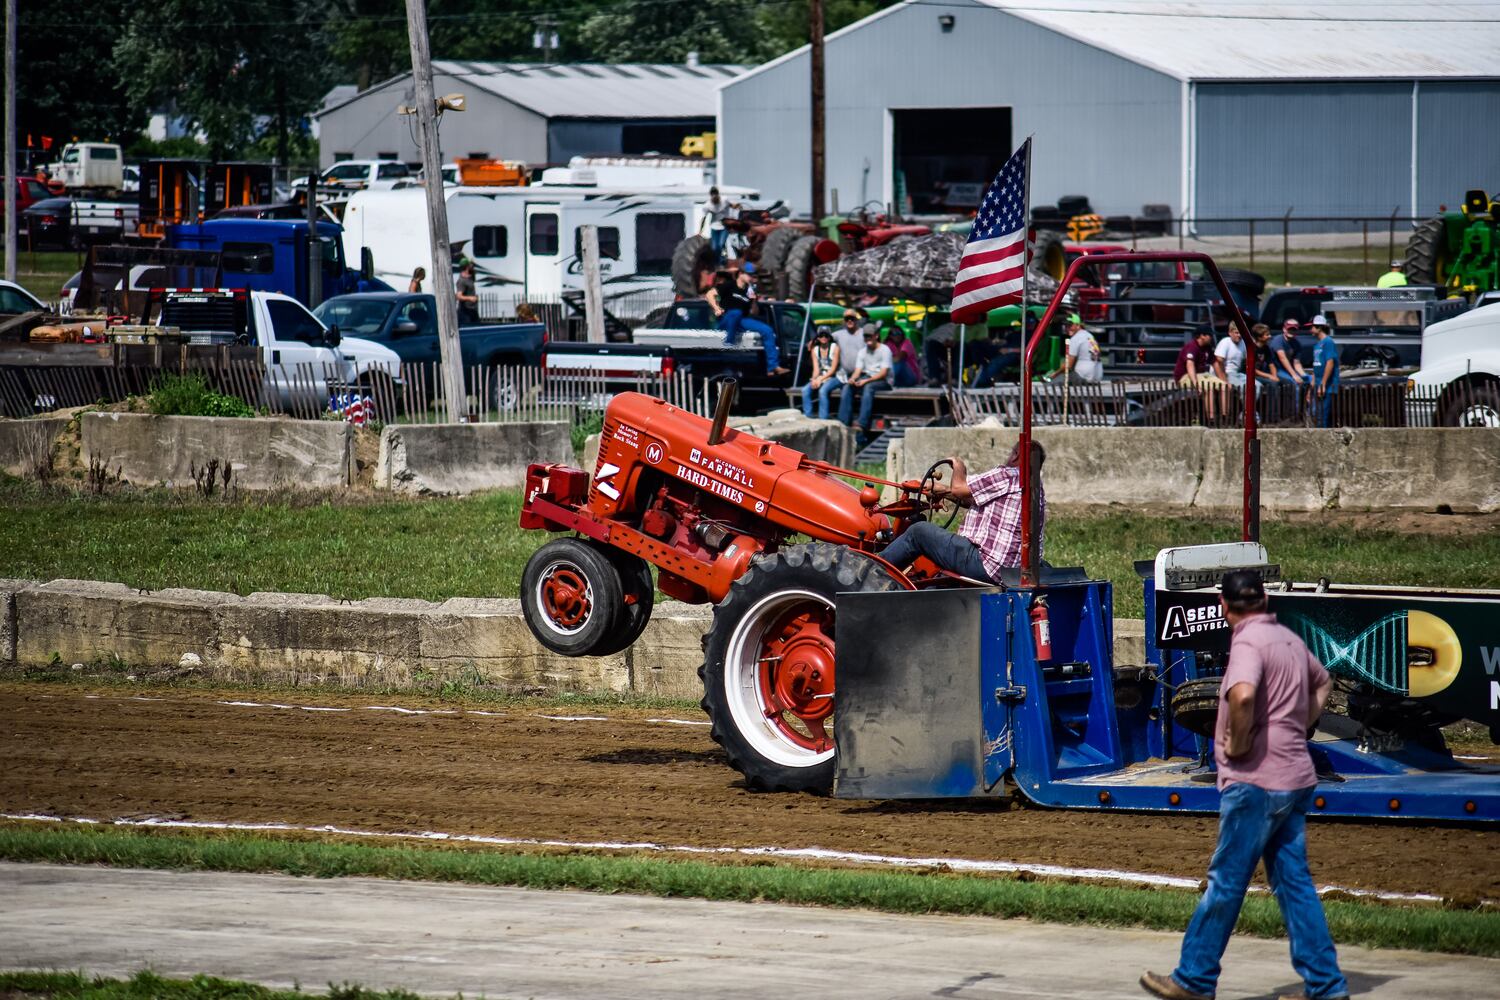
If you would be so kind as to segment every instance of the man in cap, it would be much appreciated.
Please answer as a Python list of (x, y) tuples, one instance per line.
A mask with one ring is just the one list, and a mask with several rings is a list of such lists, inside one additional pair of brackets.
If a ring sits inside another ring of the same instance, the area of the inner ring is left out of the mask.
[(1391, 263), (1391, 269), (1380, 277), (1376, 284), (1378, 288), (1399, 287), (1409, 284), (1403, 270), (1403, 261), (1394, 259)]
[(1333, 400), (1339, 388), (1340, 351), (1331, 333), (1328, 321), (1324, 315), (1320, 314), (1313, 318), (1311, 323), (1316, 340), (1311, 379), (1318, 417), (1318, 427), (1330, 427)]
[(1331, 691), (1331, 677), (1297, 635), (1268, 613), (1265, 586), (1258, 570), (1235, 570), (1222, 577), (1220, 603), (1232, 632), (1229, 659), (1222, 682), (1214, 739), (1220, 806), (1218, 845), (1210, 863), (1206, 889), (1188, 925), (1177, 968), (1169, 976), (1146, 971), (1139, 982), (1148, 993), (1170, 1000), (1210, 1000), (1214, 998), (1223, 955), (1257, 865), (1261, 860), (1288, 932), (1293, 967), (1304, 981), (1305, 990), (1282, 1000), (1344, 1000), (1349, 992), (1307, 863), (1305, 829), (1317, 778), (1307, 747), (1308, 732), (1315, 726)]
[(1296, 339), (1301, 325), (1294, 319), (1287, 319), (1283, 325), (1282, 332), (1271, 339), (1269, 346), (1276, 363), (1276, 370), (1279, 380), (1301, 386), (1307, 384), (1307, 376), (1299, 357), (1300, 345)]
[(839, 421), (849, 426), (852, 420), (855, 391), (860, 393), (859, 428), (859, 442), (861, 446), (868, 440), (873, 416), (874, 397), (878, 393), (892, 389), (893, 358), (890, 348), (881, 342), (877, 325), (871, 322), (862, 327), (863, 345), (855, 360), (854, 372), (840, 389)]
[(1073, 384), (1102, 382), (1103, 368), (1099, 347), (1092, 333), (1085, 328), (1079, 314), (1075, 312), (1068, 315), (1066, 322), (1067, 341), (1062, 365), (1046, 377), (1051, 378), (1061, 373)]

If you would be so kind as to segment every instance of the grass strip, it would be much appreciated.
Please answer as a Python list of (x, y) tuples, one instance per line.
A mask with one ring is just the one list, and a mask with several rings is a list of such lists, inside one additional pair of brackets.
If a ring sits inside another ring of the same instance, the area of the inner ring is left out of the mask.
[[(621, 856), (525, 854), (440, 848), (392, 847), (230, 834), (220, 836), (174, 835), (104, 828), (38, 828), (16, 824), (0, 827), (0, 860), (168, 869), (277, 873), (320, 878), (354, 876), (679, 897), (746, 902), (769, 902), (876, 910), (893, 913), (979, 915), (1060, 923), (1182, 931), (1196, 903), (1197, 894), (1178, 890), (1123, 887), (1012, 877), (977, 877), (940, 871), (886, 872), (762, 864), (738, 865)], [(1335, 939), (1345, 944), (1500, 957), (1500, 913), (1329, 900), (1324, 907)], [(1237, 930), (1255, 937), (1284, 937), (1284, 928), (1273, 900), (1259, 895), (1247, 899)]]
[(127, 980), (103, 977), (92, 977), (80, 972), (33, 971), (0, 973), (0, 998), (23, 997), (42, 997), (60, 1000), (217, 1000), (291, 1000), (316, 995), (332, 1000), (420, 1000), (419, 995), (405, 990), (371, 990), (355, 984), (329, 984), (327, 993), (309, 994), (297, 989), (279, 990), (248, 983), (200, 975), (188, 980), (166, 978), (144, 969)]

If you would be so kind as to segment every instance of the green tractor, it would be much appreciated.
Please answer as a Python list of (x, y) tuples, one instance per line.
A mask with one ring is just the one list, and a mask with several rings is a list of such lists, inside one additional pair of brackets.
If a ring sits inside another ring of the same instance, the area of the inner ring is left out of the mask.
[(1473, 296), (1486, 291), (1500, 289), (1500, 201), (1492, 201), (1483, 190), (1471, 190), (1466, 193), (1461, 212), (1448, 212), (1427, 220), (1416, 227), (1408, 241), (1402, 270), (1410, 283), (1444, 287), (1450, 296)]

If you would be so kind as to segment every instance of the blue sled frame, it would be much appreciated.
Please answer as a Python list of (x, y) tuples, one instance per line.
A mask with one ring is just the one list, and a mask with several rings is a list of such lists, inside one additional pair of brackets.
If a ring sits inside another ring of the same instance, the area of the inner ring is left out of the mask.
[[(1012, 785), (1039, 806), (1079, 809), (1212, 813), (1219, 808), (1209, 742), (1175, 724), (1170, 713), (1171, 689), (1200, 674), (1199, 654), (1157, 649), (1148, 635), (1146, 672), (1115, 673), (1111, 583), (1077, 579), (1049, 584), (1045, 571), (1040, 585), (1048, 599), (1053, 657), (1038, 663), (1028, 616), (1033, 589), (943, 590), (839, 595), (838, 613), (835, 797), (863, 799), (1003, 797)], [(1309, 745), (1320, 774), (1314, 812), (1332, 816), (1389, 819), (1500, 822), (1500, 767), (1471, 765), (1411, 744), (1378, 752), (1360, 747), (1354, 730), (1337, 731), (1341, 719), (1325, 716), (1326, 726)], [(1145, 580), (1148, 605), (1154, 598), (1153, 581)]]

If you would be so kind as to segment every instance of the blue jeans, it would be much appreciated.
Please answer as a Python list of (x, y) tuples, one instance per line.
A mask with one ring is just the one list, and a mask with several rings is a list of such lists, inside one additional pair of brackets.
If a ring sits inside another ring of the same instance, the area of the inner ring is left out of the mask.
[(767, 373), (780, 366), (779, 345), (774, 332), (770, 326), (758, 320), (745, 316), (742, 310), (735, 309), (725, 311), (719, 322), (719, 329), (725, 333), (725, 344), (730, 347), (737, 344), (743, 331), (748, 330), (759, 334), (765, 351)]
[(1020, 367), (1020, 353), (1006, 351), (999, 354), (986, 364), (975, 380), (974, 388), (985, 388), (993, 385), (1000, 376), (1010, 369)]
[(714, 256), (715, 266), (723, 261), (724, 248), (727, 240), (728, 231), (722, 228), (710, 229), (710, 238), (711, 246)]
[(895, 387), (906, 388), (918, 385), (918, 379), (909, 366), (899, 362), (893, 367), (894, 383)]
[(1182, 947), (1180, 962), (1172, 977), (1183, 989), (1209, 996), (1215, 995), (1221, 960), (1258, 861), (1264, 859), (1267, 876), (1288, 932), (1293, 967), (1303, 980), (1310, 1000), (1348, 995), (1348, 986), (1339, 969), (1335, 948), (1307, 865), (1305, 831), (1307, 810), (1314, 796), (1314, 787), (1291, 791), (1270, 791), (1239, 781), (1225, 788), (1221, 795), (1218, 845), (1210, 863), (1207, 888), (1190, 921)]
[(919, 556), (926, 556), (943, 569), (980, 581), (991, 581), (983, 564), (978, 547), (967, 538), (928, 521), (920, 521), (914, 523), (893, 541), (880, 555), (894, 566), (904, 569)]
[(824, 381), (818, 388), (814, 390), (810, 382), (802, 387), (803, 412), (806, 417), (814, 417), (813, 396), (816, 390), (818, 401), (816, 414), (817, 418), (825, 420), (829, 418), (830, 398), (832, 392), (842, 384), (841, 377), (835, 376)]
[(1325, 428), (1332, 426), (1332, 408), (1337, 389), (1331, 387), (1320, 400), (1314, 395), (1313, 402), (1317, 409), (1317, 426)]
[(868, 433), (872, 420), (874, 398), (877, 393), (890, 390), (892, 386), (889, 380), (877, 380), (856, 388), (848, 383), (843, 383), (840, 393), (839, 421), (847, 425), (851, 423), (853, 412), (854, 396), (857, 391), (860, 395), (860, 406), (858, 422), (863, 432)]

